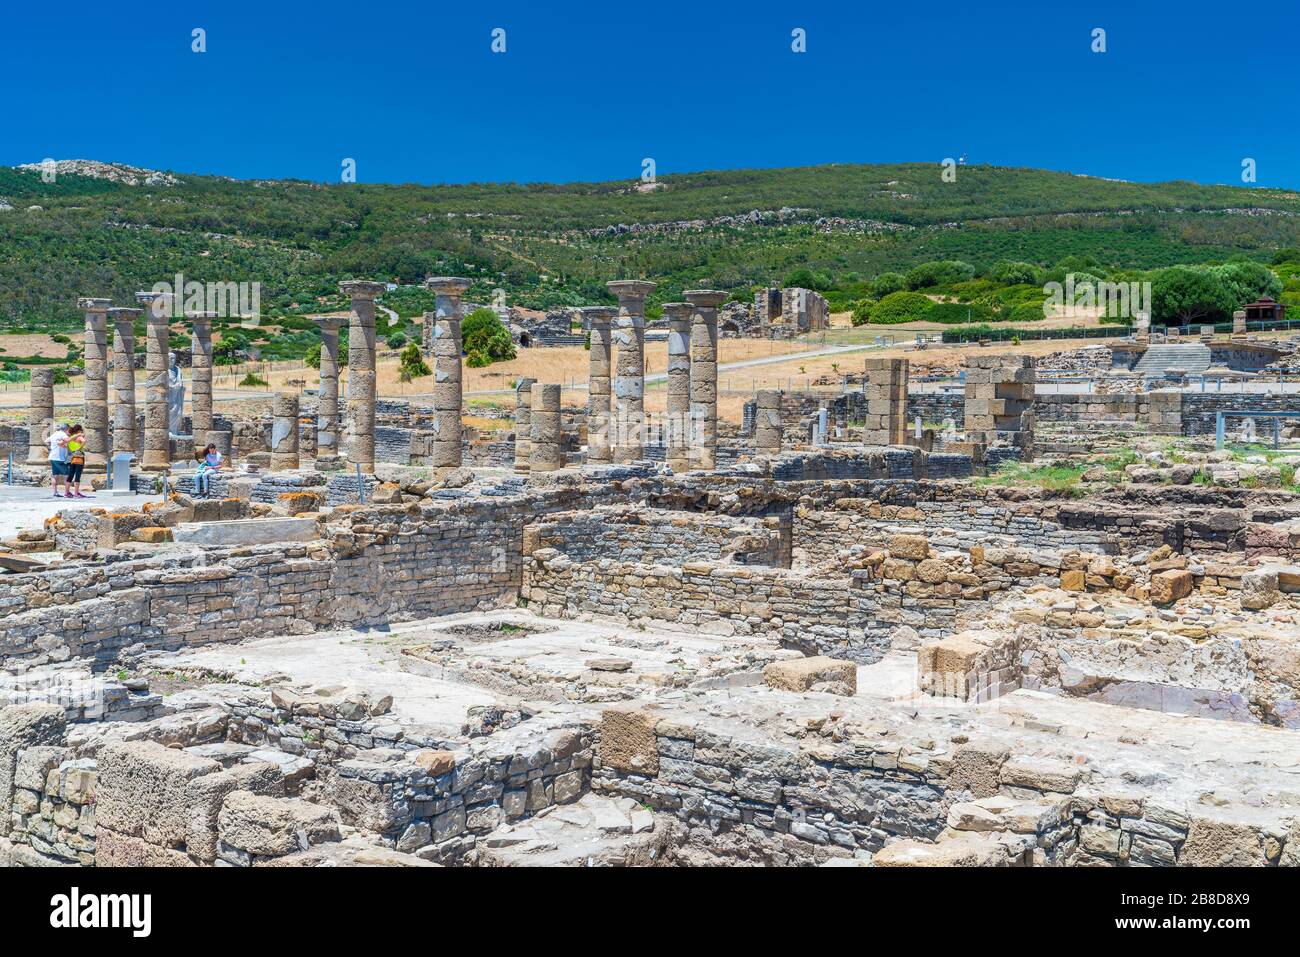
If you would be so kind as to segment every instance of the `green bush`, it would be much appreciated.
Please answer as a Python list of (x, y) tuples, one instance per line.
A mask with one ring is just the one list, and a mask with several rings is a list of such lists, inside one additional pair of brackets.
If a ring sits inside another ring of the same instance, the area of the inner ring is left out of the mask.
[(476, 310), (466, 317), (462, 324), (462, 341), (468, 364), (474, 367), (482, 367), (497, 361), (513, 359), (516, 354), (514, 344), (510, 334), (493, 309), (485, 307)]
[(902, 291), (889, 294), (871, 307), (868, 322), (872, 324), (898, 324), (919, 321), (928, 318), (928, 312), (934, 304), (926, 297), (918, 293)]
[(953, 260), (940, 260), (921, 263), (907, 272), (906, 279), (909, 289), (915, 290), (929, 287), (951, 285), (967, 281), (973, 278), (975, 274), (974, 267), (964, 262)]
[(1044, 320), (1046, 317), (1043, 310), (1043, 301), (1036, 302), (1020, 303), (1013, 306), (1004, 314), (1003, 318), (1008, 321), (1015, 322), (1035, 322)]
[(387, 337), (386, 342), (389, 348), (394, 349), (401, 349), (406, 343), (406, 336), (401, 333), (395, 333)]
[(974, 324), (995, 321), (999, 318), (988, 306), (972, 303), (941, 302), (932, 304), (924, 317), (926, 320), (948, 324)]
[(418, 344), (412, 342), (403, 349), (399, 357), (399, 381), (408, 382), (415, 378), (431, 375), (431, 370), (423, 358)]

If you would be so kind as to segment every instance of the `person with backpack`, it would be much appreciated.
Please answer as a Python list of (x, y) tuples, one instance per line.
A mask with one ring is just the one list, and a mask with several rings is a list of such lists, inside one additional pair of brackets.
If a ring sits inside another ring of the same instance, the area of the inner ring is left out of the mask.
[(74, 498), (87, 498), (91, 497), (82, 493), (80, 486), (85, 463), (85, 436), (83, 426), (75, 424), (68, 430), (68, 440), (67, 444), (69, 472), (66, 480), (69, 490), (65, 497)]

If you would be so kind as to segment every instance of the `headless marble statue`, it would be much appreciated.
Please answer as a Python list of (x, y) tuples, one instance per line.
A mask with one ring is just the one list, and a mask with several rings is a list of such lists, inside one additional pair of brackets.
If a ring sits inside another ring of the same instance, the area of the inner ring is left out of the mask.
[(181, 370), (177, 362), (175, 353), (170, 353), (168, 371), (168, 431), (173, 438), (182, 434), (185, 387)]

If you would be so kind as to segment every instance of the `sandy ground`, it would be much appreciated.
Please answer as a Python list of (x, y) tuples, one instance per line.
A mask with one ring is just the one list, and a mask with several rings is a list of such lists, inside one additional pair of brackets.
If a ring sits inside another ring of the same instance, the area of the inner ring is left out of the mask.
[[(55, 342), (48, 334), (0, 334), (0, 361), (10, 357), (23, 357), (35, 355), (54, 358), (64, 358), (67, 353), (67, 345)], [(68, 332), (73, 341), (79, 343), (80, 336)]]

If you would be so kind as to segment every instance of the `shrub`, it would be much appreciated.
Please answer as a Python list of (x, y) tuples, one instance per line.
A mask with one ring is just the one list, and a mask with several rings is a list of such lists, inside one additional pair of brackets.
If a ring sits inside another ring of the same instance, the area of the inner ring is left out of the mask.
[(263, 379), (259, 376), (250, 372), (237, 384), (242, 387), (268, 386), (267, 380)]
[(919, 321), (927, 318), (928, 313), (933, 304), (927, 297), (915, 292), (896, 292), (886, 296), (871, 307), (868, 321), (872, 324), (898, 324)]
[(476, 310), (466, 317), (462, 324), (462, 339), (464, 351), (470, 360), (469, 365), (476, 367), (485, 366), (493, 362), (514, 359), (516, 354), (514, 344), (510, 334), (493, 309), (485, 307)]
[(941, 260), (922, 263), (907, 272), (906, 277), (908, 288), (914, 290), (942, 285), (951, 285), (967, 281), (973, 278), (975, 273), (974, 267), (964, 262), (953, 260)]
[(399, 381), (408, 382), (415, 378), (431, 375), (431, 370), (423, 358), (418, 344), (412, 342), (403, 349), (399, 357)]
[(406, 343), (406, 336), (401, 333), (394, 333), (387, 337), (386, 342), (389, 348), (394, 349), (401, 349)]
[(988, 306), (975, 303), (966, 304), (952, 302), (932, 303), (924, 318), (929, 321), (950, 324), (979, 323), (995, 321), (999, 318)]
[(1041, 301), (1036, 303), (1031, 302), (1017, 304), (1013, 306), (1004, 314), (1003, 319), (1014, 322), (1033, 322), (1045, 320), (1044, 305)]

